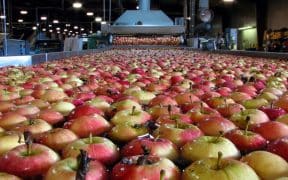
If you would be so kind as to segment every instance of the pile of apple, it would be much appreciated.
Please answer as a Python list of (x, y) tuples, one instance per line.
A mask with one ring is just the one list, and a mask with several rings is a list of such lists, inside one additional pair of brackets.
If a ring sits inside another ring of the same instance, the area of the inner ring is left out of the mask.
[(115, 37), (113, 40), (113, 45), (159, 45), (174, 46), (178, 46), (181, 44), (181, 40), (180, 37), (176, 37), (170, 36), (172, 37)]
[(286, 61), (204, 53), (173, 49), (151, 50), (125, 50), (115, 49), (101, 53), (66, 59), (28, 67), (3, 67), (0, 71), (0, 180), (38, 179), (53, 180), (104, 180), (108, 179), (119, 180), (255, 180), (261, 179), (274, 180), (288, 179), (288, 65)]

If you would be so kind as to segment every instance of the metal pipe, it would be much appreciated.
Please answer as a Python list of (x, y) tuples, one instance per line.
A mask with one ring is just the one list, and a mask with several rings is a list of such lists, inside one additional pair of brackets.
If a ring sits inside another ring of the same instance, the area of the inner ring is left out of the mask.
[(196, 0), (190, 0), (189, 5), (190, 3), (190, 18), (191, 18), (190, 22), (190, 26), (189, 31), (190, 37), (193, 37), (195, 33), (195, 29), (196, 17)]
[(143, 11), (149, 11), (150, 10), (150, 6), (151, 4), (150, 0), (139, 0), (139, 9)]
[(106, 19), (106, 2), (107, 1), (103, 0), (103, 21), (107, 20)]
[(112, 9), (112, 4), (111, 0), (109, 0), (109, 23), (111, 26), (111, 17), (112, 11), (111, 13)]
[(8, 52), (7, 45), (7, 33), (6, 20), (6, 16), (7, 18), (6, 13), (6, 4), (5, 0), (2, 0), (3, 6), (3, 14), (5, 17), (3, 20), (4, 34), (4, 41), (3, 45), (4, 49), (4, 56), (7, 56)]

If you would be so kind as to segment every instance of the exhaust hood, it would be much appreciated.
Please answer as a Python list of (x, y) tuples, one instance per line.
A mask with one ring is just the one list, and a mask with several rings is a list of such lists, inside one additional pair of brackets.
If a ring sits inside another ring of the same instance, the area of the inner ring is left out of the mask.
[(103, 32), (114, 34), (132, 35), (135, 34), (163, 34), (161, 35), (170, 34), (182, 34), (186, 32), (184, 26), (174, 25), (174, 23), (163, 11), (159, 10), (150, 10), (150, 0), (139, 0), (139, 10), (128, 10), (123, 13), (112, 25), (102, 26), (101, 28)]

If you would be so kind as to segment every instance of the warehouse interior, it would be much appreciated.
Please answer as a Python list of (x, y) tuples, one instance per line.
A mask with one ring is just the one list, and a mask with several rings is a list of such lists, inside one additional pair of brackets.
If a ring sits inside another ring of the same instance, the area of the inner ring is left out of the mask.
[[(210, 41), (214, 41), (221, 36), (225, 42), (220, 48), (230, 50), (242, 50), (287, 52), (287, 21), (282, 17), (286, 17), (288, 5), (285, 0), (278, 0), (274, 1), (264, 0), (245, 0), (228, 2), (221, 0), (203, 0), (199, 1), (187, 0), (180, 1), (172, 0), (155, 0), (148, 3), (152, 10), (162, 10), (174, 23), (185, 26), (185, 32), (182, 33), (185, 41), (185, 45), (192, 46), (195, 48), (203, 48), (199, 43)], [(1, 3), (2, 16), (1, 27), (2, 35), (6, 29), (7, 39), (21, 40), (25, 41), (26, 47), (25, 54), (40, 53), (39, 48), (44, 40), (51, 40), (51, 44), (57, 47), (54, 51), (59, 51), (64, 50), (64, 37), (81, 36), (89, 38), (96, 34), (101, 32), (101, 25), (113, 24), (126, 10), (137, 10), (139, 3), (138, 1), (122, 0), (90, 0), (81, 2), (81, 8), (73, 8), (73, 4), (77, 1), (67, 0), (57, 0), (37, 1), (29, 0), (25, 1), (17, 0), (11, 0)], [(103, 37), (112, 32), (107, 31), (106, 33), (102, 32)], [(95, 48), (96, 44), (89, 47), (87, 45), (83, 48)], [(208, 45), (207, 49), (214, 49)], [(6, 14), (3, 15), (4, 8)], [(98, 22), (94, 21), (98, 18)], [(153, 35), (152, 31), (149, 35)]]

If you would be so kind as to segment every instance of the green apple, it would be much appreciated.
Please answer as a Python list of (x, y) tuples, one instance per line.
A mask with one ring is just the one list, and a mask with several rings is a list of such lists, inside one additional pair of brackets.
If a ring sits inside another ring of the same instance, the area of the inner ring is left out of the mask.
[(245, 156), (241, 159), (241, 161), (247, 164), (254, 169), (256, 173), (260, 176), (261, 179), (269, 179), (273, 180), (288, 175), (288, 163), (281, 157), (275, 154), (265, 151), (255, 151)]
[(270, 102), (271, 102), (275, 101), (279, 99), (278, 96), (277, 96), (274, 94), (270, 92), (264, 92), (259, 96), (257, 97), (262, 98), (263, 98)]
[(233, 114), (231, 118), (230, 119), (235, 125), (242, 129), (245, 129), (247, 125), (247, 117), (250, 117), (250, 122), (249, 120), (250, 125), (254, 125), (264, 123), (270, 121), (268, 116), (263, 112), (257, 109), (247, 109), (240, 112)]
[(60, 101), (59, 102), (52, 104), (52, 109), (56, 111), (61, 113), (64, 116), (68, 116), (75, 108), (74, 104), (70, 103), (71, 102)]
[(218, 156), (218, 152), (222, 152), (223, 156), (223, 158), (238, 158), (240, 157), (240, 153), (238, 149), (236, 147), (231, 141), (227, 139), (222, 137), (203, 136), (198, 138), (193, 141), (189, 142), (183, 146), (181, 152), (181, 156), (187, 161), (191, 162), (207, 158), (217, 158)]
[(116, 113), (111, 120), (112, 123), (116, 125), (119, 124), (121, 124), (128, 123), (132, 125), (139, 124), (143, 124), (150, 120), (151, 119), (151, 115), (144, 111), (140, 110), (136, 110), (136, 109), (135, 105), (132, 109), (133, 110), (123, 110)]
[(135, 91), (131, 93), (131, 97), (132, 96), (139, 100), (140, 104), (145, 104), (145, 105), (149, 104), (149, 103), (152, 99), (156, 97), (153, 93), (145, 91)]
[(209, 180), (213, 179), (218, 180), (260, 180), (260, 179), (252, 168), (247, 165), (246, 164), (236, 160), (230, 159), (221, 159), (221, 152), (218, 158), (209, 158), (201, 160), (199, 160), (195, 162), (185, 169), (182, 175), (182, 180)]
[(266, 99), (262, 98), (257, 97), (259, 98), (256, 99), (246, 100), (242, 102), (242, 105), (247, 109), (257, 109), (263, 106), (269, 105), (269, 103)]
[(106, 101), (101, 98), (98, 97), (97, 99), (97, 97), (87, 102), (87, 104), (88, 104), (97, 108), (103, 111), (103, 112), (107, 112), (109, 110), (110, 106), (110, 104)]
[(142, 108), (140, 104), (132, 100), (128, 99), (124, 100), (117, 102), (113, 104), (112, 103), (111, 109), (116, 109), (118, 111), (129, 109), (130, 111), (134, 106), (136, 109), (137, 110), (141, 110)]

